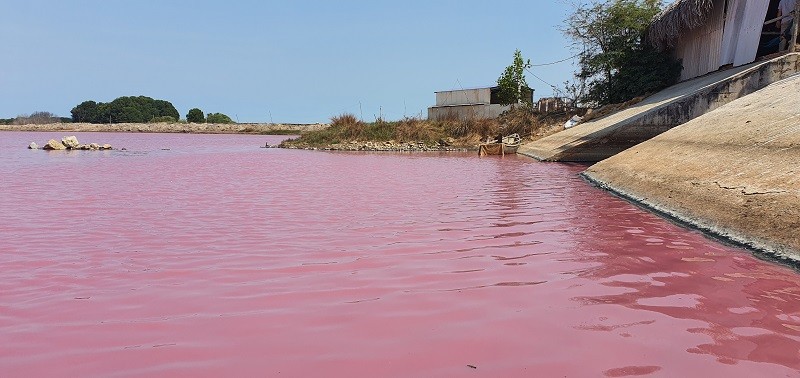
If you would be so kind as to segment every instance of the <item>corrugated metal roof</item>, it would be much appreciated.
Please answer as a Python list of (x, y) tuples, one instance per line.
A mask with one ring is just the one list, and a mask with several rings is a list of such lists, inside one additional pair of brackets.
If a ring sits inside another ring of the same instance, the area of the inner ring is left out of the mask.
[(465, 91), (477, 90), (486, 89), (495, 89), (499, 87), (495, 85), (493, 86), (473, 87), (467, 88), (455, 89), (451, 90), (435, 91), (434, 93), (454, 92)]

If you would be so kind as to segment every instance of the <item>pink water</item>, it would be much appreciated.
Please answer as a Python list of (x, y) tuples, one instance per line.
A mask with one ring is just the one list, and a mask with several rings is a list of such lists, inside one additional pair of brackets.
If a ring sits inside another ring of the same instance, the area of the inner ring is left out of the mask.
[(126, 134), (77, 134), (81, 141), (113, 144), (128, 151), (45, 152), (24, 150), (30, 141), (43, 142), (60, 134), (0, 132), (0, 376), (287, 376), (481, 376), (485, 377), (586, 376), (798, 376), (800, 367), (800, 276), (796, 271), (751, 257), (747, 251), (723, 245), (664, 220), (586, 184), (577, 175), (584, 166), (539, 163), (521, 157), (479, 158), (471, 154), (387, 154), (333, 153), (257, 148), (281, 137)]

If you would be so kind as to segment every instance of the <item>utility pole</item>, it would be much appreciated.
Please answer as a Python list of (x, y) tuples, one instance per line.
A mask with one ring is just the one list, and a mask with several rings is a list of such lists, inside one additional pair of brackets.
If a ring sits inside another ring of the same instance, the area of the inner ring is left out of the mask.
[(798, 16), (800, 13), (800, 1), (795, 3), (795, 8), (793, 13), (793, 17), (791, 37), (789, 51), (793, 53), (797, 51), (796, 45), (798, 37), (798, 22), (800, 19)]

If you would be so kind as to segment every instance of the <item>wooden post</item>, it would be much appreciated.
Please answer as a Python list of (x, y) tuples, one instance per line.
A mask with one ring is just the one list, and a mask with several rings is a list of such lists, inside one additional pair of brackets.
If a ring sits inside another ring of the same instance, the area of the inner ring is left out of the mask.
[(793, 15), (793, 23), (791, 34), (791, 38), (790, 42), (789, 51), (793, 53), (797, 51), (796, 45), (798, 37), (798, 22), (800, 21), (800, 17), (797, 16), (800, 15), (800, 1), (796, 1), (795, 8)]

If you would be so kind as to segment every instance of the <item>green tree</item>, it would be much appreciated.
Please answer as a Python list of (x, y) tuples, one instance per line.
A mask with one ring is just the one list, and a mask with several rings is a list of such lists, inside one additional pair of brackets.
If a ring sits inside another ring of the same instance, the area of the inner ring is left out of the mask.
[(192, 108), (194, 109), (190, 109), (186, 116), (186, 118), (187, 122), (192, 123), (204, 123), (206, 122), (204, 114), (202, 110), (198, 108)]
[(662, 9), (663, 5), (660, 0), (611, 0), (578, 5), (575, 11), (565, 22), (569, 27), (563, 31), (569, 37), (573, 39), (575, 48), (581, 51), (579, 64), (581, 68), (575, 77), (586, 84), (586, 91), (580, 101), (587, 105), (594, 106), (624, 102), (638, 96), (657, 91), (677, 82), (682, 68), (680, 62), (671, 57), (670, 52), (657, 52), (645, 38), (645, 32), (650, 22)]
[(86, 123), (97, 123), (98, 113), (98, 104), (94, 101), (85, 101), (72, 109), (71, 112), (73, 122)]
[(498, 79), (497, 84), (499, 88), (498, 97), (500, 103), (504, 105), (509, 105), (523, 103), (529, 103), (532, 101), (531, 90), (528, 86), (525, 79), (524, 70), (531, 67), (530, 60), (526, 61), (523, 60), (520, 50), (515, 50), (513, 63), (507, 67)]
[(232, 119), (228, 116), (224, 114), (220, 113), (209, 113), (206, 118), (206, 119), (208, 123), (223, 124), (227, 124), (234, 123)]
[(152, 98), (144, 96), (133, 96), (131, 97), (120, 97), (109, 103), (97, 103), (93, 101), (86, 101), (73, 108), (71, 112), (74, 122), (107, 123), (119, 123), (123, 122), (132, 123), (146, 123), (164, 117), (170, 117), (177, 120), (180, 117), (178, 112), (174, 106), (169, 102), (164, 100), (156, 100)]

